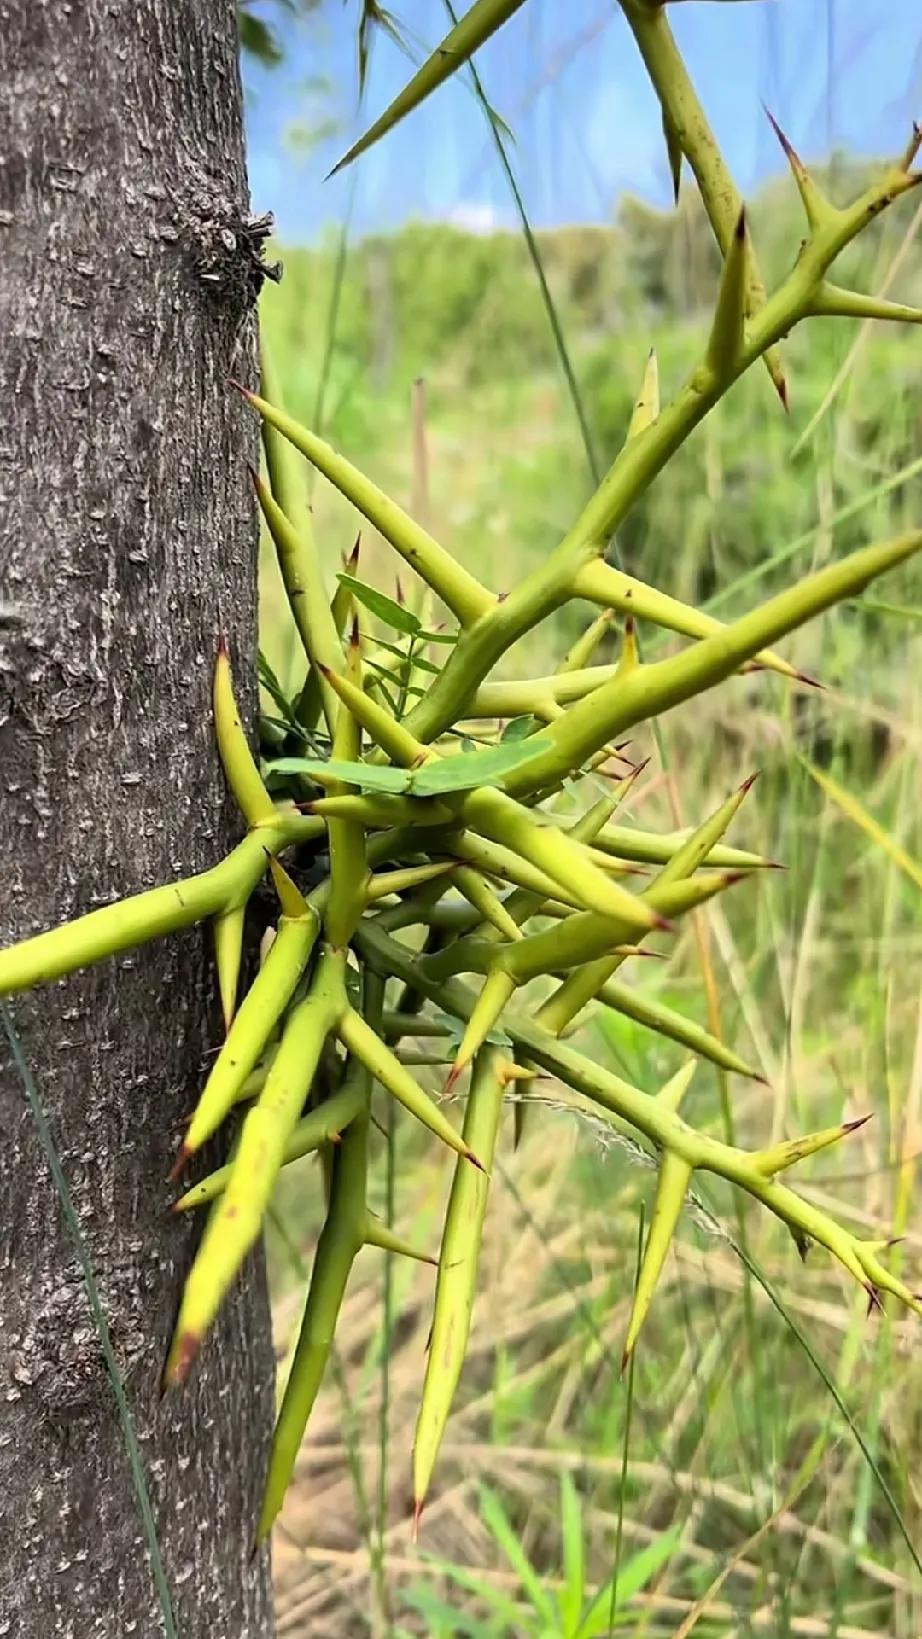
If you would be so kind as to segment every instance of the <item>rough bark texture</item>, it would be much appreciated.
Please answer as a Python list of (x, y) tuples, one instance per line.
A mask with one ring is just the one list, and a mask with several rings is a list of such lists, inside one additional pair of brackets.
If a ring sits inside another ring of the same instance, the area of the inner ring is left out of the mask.
[[(247, 212), (233, 0), (0, 0), (0, 776), (0, 943), (215, 861), (239, 832), (212, 750), (209, 684), (217, 632), (227, 631), (239, 676), (251, 673), (255, 607), (255, 534), (244, 460), (255, 452), (253, 423), (226, 388), (227, 373), (249, 376), (253, 366), (252, 302), (259, 282)], [(14, 1014), (76, 1202), (138, 1430), (181, 1639), (260, 1639), (272, 1631), (266, 1556), (249, 1559), (274, 1389), (263, 1271), (254, 1259), (184, 1394), (159, 1397), (160, 1372), (198, 1226), (169, 1217), (166, 1172), (219, 1027), (206, 933), (196, 930), (15, 1001)], [(80, 1274), (32, 1120), (3, 1043), (0, 1063), (0, 1634), (32, 1639), (152, 1639), (164, 1631), (122, 1436)]]

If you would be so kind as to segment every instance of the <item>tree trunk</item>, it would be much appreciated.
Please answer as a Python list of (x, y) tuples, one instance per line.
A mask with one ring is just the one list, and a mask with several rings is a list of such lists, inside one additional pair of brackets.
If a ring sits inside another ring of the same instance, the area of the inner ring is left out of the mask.
[[(0, 0), (0, 931), (0, 944), (215, 861), (240, 832), (213, 751), (209, 684), (218, 633), (227, 632), (239, 681), (253, 675), (256, 533), (244, 460), (255, 455), (254, 423), (226, 387), (227, 374), (253, 375), (253, 301), (259, 286), (259, 225), (247, 221), (234, 0)], [(207, 932), (193, 930), (14, 1001), (12, 1011), (71, 1191), (137, 1430), (177, 1633), (184, 1639), (254, 1639), (272, 1632), (267, 1556), (250, 1557), (274, 1393), (263, 1264), (253, 1258), (185, 1391), (159, 1398), (163, 1361), (199, 1225), (170, 1217), (166, 1172), (220, 1030)], [(112, 1388), (75, 1250), (34, 1119), (0, 1030), (0, 1634), (23, 1639), (147, 1639), (169, 1632)]]

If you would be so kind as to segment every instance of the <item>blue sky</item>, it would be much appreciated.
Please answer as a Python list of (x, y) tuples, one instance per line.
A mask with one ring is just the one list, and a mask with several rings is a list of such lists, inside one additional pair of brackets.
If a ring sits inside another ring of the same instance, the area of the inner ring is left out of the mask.
[[(310, 16), (288, 16), (271, 0), (263, 0), (262, 13), (276, 25), (286, 58), (276, 69), (245, 65), (251, 187), (256, 210), (272, 209), (284, 242), (309, 242), (351, 208), (354, 231), (388, 230), (410, 217), (447, 219), (482, 229), (513, 222), (506, 183), (489, 148), (483, 114), (460, 74), (344, 176), (326, 184), (322, 178), (360, 128), (379, 112), (412, 73), (412, 64), (383, 33), (375, 39), (362, 116), (356, 117), (355, 34), (358, 0), (324, 0)], [(778, 150), (760, 105), (767, 103), (805, 157), (819, 157), (837, 145), (866, 155), (896, 151), (905, 144), (913, 116), (922, 117), (922, 0), (685, 0), (671, 8), (670, 19), (700, 94), (745, 192), (779, 168)], [(618, 197), (628, 190), (665, 205), (670, 189), (658, 115), (634, 42), (614, 0), (530, 0), (477, 58), (488, 97), (516, 134), (511, 155), (532, 220), (538, 225), (610, 220)], [(436, 44), (447, 28), (443, 0), (386, 0), (417, 56)]]

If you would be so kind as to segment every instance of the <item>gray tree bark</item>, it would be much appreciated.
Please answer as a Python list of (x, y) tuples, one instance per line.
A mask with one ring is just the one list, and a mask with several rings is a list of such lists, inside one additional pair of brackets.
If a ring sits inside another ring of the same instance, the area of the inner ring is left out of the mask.
[[(227, 632), (238, 679), (252, 674), (255, 625), (255, 530), (244, 462), (255, 453), (253, 421), (226, 388), (226, 375), (253, 372), (253, 300), (259, 285), (259, 230), (248, 224), (234, 0), (0, 0), (0, 944), (210, 863), (240, 834), (213, 752), (209, 685), (218, 633)], [(137, 1428), (178, 1633), (185, 1639), (261, 1639), (272, 1632), (267, 1556), (250, 1557), (274, 1395), (263, 1265), (253, 1259), (184, 1393), (159, 1398), (163, 1361), (199, 1226), (170, 1217), (166, 1173), (219, 1028), (207, 933), (198, 929), (14, 1001), (13, 1013), (75, 1202)], [(24, 1639), (154, 1639), (165, 1631), (122, 1431), (80, 1270), (21, 1083), (0, 1032), (0, 1635)]]

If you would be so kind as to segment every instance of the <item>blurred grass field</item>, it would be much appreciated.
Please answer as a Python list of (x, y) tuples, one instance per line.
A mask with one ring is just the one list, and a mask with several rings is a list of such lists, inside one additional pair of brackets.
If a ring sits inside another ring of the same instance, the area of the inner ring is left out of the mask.
[[(919, 1639), (922, 1629), (922, 1484), (922, 1333), (911, 1315), (866, 1316), (864, 1295), (817, 1249), (804, 1264), (776, 1220), (714, 1187), (684, 1219), (629, 1382), (618, 1375), (643, 1205), (654, 1179), (642, 1155), (555, 1108), (553, 1085), (542, 1084), (548, 1101), (524, 1146), (513, 1151), (511, 1113), (491, 1200), (470, 1354), (417, 1547), (410, 1541), (409, 1460), (433, 1291), (432, 1270), (360, 1255), (337, 1337), (337, 1370), (322, 1392), (275, 1541), (279, 1634), (570, 1635), (581, 1599), (616, 1576), (621, 1595), (607, 1600), (597, 1633)], [(922, 1285), (922, 1218), (916, 1184), (922, 1129), (922, 698), (922, 581), (918, 567), (899, 571), (862, 604), (838, 609), (787, 642), (785, 653), (822, 691), (750, 674), (665, 719), (661, 749), (641, 730), (631, 752), (652, 762), (627, 803), (630, 816), (649, 828), (700, 822), (747, 773), (762, 771), (729, 839), (786, 865), (743, 883), (660, 945), (664, 960), (633, 963), (629, 982), (710, 1026), (767, 1078), (764, 1086), (699, 1065), (692, 1091), (695, 1123), (758, 1144), (873, 1113), (854, 1138), (799, 1168), (798, 1187), (870, 1235), (903, 1237), (892, 1258)], [(286, 277), (265, 295), (262, 317), (291, 412), (329, 437), (498, 590), (510, 586), (558, 541), (591, 489), (590, 467), (522, 240), (415, 223), (386, 238), (282, 252)], [(918, 524), (922, 491), (922, 335), (837, 321), (811, 325), (786, 344), (793, 412), (785, 418), (763, 371), (753, 370), (695, 435), (627, 521), (618, 541), (626, 569), (727, 617), (829, 558)], [(538, 243), (579, 383), (595, 457), (604, 468), (622, 441), (649, 347), (656, 345), (664, 397), (678, 385), (703, 338), (719, 265), (690, 187), (674, 216), (625, 201), (614, 226), (546, 232)], [(320, 1174), (304, 1161), (283, 1176), (285, 1222), (299, 1224), (297, 1241), (270, 1236), (279, 1358), (294, 1333), (320, 1211)], [(401, 1152), (395, 1222), (434, 1251), (450, 1170), (398, 1114), (385, 1135)], [(915, 204), (906, 200), (851, 255), (853, 283), (907, 300), (922, 298)], [(606, 1010), (585, 1029), (585, 1046), (641, 1087), (655, 1089), (683, 1062), (683, 1050)], [(770, 278), (791, 261), (802, 230), (787, 179), (753, 201), (754, 233)], [(285, 683), (299, 682), (297, 651), (275, 569), (263, 554), (262, 647)], [(318, 479), (312, 492), (316, 531), (331, 581), (358, 528), (355, 514)], [(365, 529), (360, 573), (393, 594), (396, 560)], [(845, 787), (886, 834), (887, 846), (816, 783), (807, 761)], [(506, 658), (507, 675), (540, 674), (550, 660), (530, 639)], [(374, 1182), (382, 1212), (394, 1177), (382, 1138)], [(838, 161), (832, 191), (853, 192), (855, 168)], [(588, 609), (561, 614), (575, 636)]]

